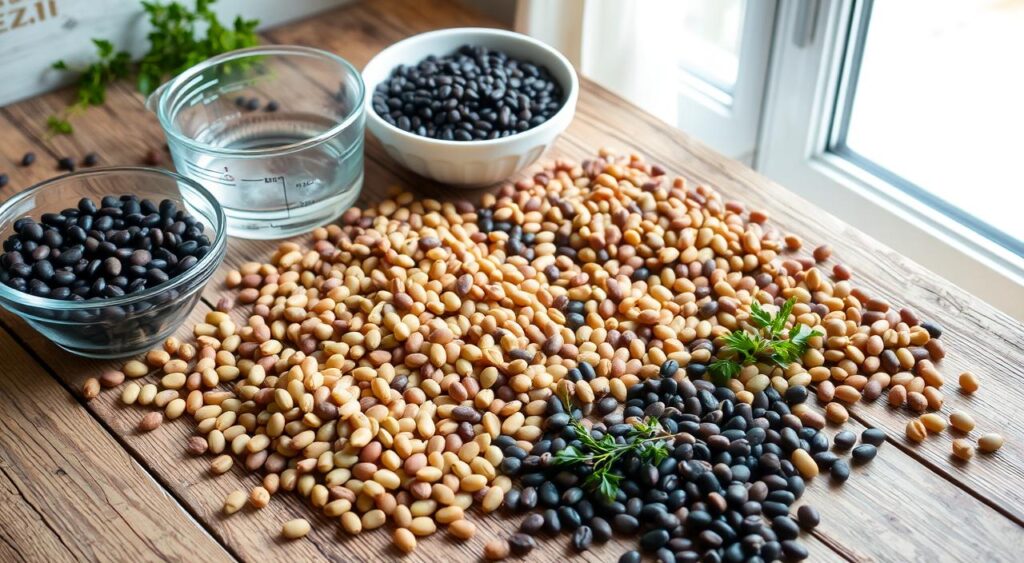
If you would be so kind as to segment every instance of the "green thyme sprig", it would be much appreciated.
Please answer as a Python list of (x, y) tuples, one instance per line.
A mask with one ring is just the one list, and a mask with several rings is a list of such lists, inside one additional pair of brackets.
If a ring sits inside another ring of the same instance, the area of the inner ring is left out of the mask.
[(608, 500), (613, 500), (618, 490), (622, 475), (615, 472), (616, 463), (626, 455), (635, 455), (645, 463), (658, 464), (670, 455), (668, 442), (673, 436), (666, 433), (656, 418), (650, 417), (633, 425), (624, 443), (618, 443), (613, 436), (606, 434), (599, 440), (594, 438), (589, 431), (579, 420), (573, 419), (570, 424), (574, 429), (582, 447), (569, 446), (557, 453), (553, 463), (560, 465), (573, 465), (582, 464), (590, 466), (592, 472), (584, 479), (583, 486), (596, 491)]
[(785, 326), (795, 304), (795, 299), (791, 298), (784, 303), (777, 314), (773, 315), (756, 301), (751, 304), (750, 318), (757, 329), (752, 332), (742, 329), (738, 329), (722, 338), (724, 346), (719, 352), (718, 358), (708, 366), (712, 376), (717, 383), (722, 384), (739, 374), (743, 366), (759, 362), (771, 363), (783, 368), (794, 362), (798, 361), (806, 350), (810, 337), (821, 334), (804, 324), (798, 323), (787, 331)]

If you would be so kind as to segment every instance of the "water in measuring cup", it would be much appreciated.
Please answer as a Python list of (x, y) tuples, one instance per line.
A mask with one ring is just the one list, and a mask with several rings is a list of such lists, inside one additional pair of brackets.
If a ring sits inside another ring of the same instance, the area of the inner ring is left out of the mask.
[(229, 219), (229, 233), (248, 238), (279, 238), (307, 231), (336, 217), (353, 204), (361, 189), (363, 180), (363, 158), (362, 135), (346, 140), (344, 133), (310, 147), (289, 151), (285, 147), (315, 137), (336, 125), (335, 121), (317, 115), (283, 112), (254, 112), (231, 115), (206, 125), (193, 136), (196, 141), (215, 147), (242, 150), (280, 148), (282, 154), (231, 156), (211, 154), (195, 154), (185, 163), (191, 177), (204, 185), (219, 200)]

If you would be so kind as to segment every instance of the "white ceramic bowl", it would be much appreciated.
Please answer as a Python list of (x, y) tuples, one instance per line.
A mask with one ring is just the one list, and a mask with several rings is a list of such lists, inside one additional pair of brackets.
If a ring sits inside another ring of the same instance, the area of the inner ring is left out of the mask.
[(453, 28), (424, 33), (406, 39), (389, 46), (374, 57), (363, 70), (363, 80), (370, 94), (398, 65), (416, 65), (429, 55), (443, 56), (453, 53), (462, 45), (480, 45), (505, 52), (513, 57), (546, 67), (563, 90), (564, 104), (550, 119), (538, 126), (510, 136), (493, 140), (449, 141), (418, 136), (387, 123), (372, 109), (372, 95), (366, 96), (367, 127), (378, 139), (391, 157), (410, 170), (443, 183), (461, 186), (480, 186), (500, 182), (535, 161), (568, 126), (574, 115), (579, 89), (579, 81), (571, 64), (561, 53), (543, 43), (525, 35), (503, 30), (486, 28)]

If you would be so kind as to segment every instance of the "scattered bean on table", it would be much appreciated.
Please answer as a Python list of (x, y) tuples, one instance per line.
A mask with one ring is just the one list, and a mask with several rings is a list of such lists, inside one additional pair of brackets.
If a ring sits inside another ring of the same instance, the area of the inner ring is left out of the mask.
[[(579, 165), (562, 161), (482, 199), (480, 206), (395, 195), (366, 209), (352, 208), (337, 224), (313, 230), (311, 244), (282, 243), (267, 262), (245, 262), (224, 281), (238, 299), (208, 313), (187, 343), (176, 340), (119, 370), (124, 380), (156, 375), (155, 383), (128, 382), (121, 394), (123, 403), (163, 406), (167, 415), (190, 414), (198, 426), (186, 449), (193, 455), (214, 454), (210, 472), (223, 475), (238, 464), (265, 477), (246, 499), (257, 507), (279, 490), (297, 493), (352, 535), (392, 524), (396, 548), (407, 552), (443, 526), (459, 541), (476, 536), (469, 514), (474, 504), (489, 513), (502, 506), (529, 513), (516, 533), (487, 542), (483, 556), (493, 560), (530, 553), (540, 532), (567, 533), (572, 549), (585, 552), (618, 532), (636, 536), (640, 550), (623, 553), (621, 561), (639, 561), (642, 550), (661, 558), (746, 557), (743, 535), (758, 536), (756, 553), (764, 559), (808, 557), (797, 536), (820, 520), (813, 508), (801, 505), (795, 520), (788, 514), (811, 478), (827, 473), (838, 484), (850, 478), (850, 462), (869, 463), (887, 437), (880, 429), (838, 433), (830, 445), (825, 420), (841, 425), (859, 408), (886, 393), (890, 406), (924, 413), (907, 424), (908, 439), (924, 441), (942, 403), (942, 328), (851, 285), (849, 270), (835, 266), (831, 277), (815, 264), (832, 258), (831, 247), (818, 247), (810, 257), (796, 255), (802, 246), (767, 226), (768, 217), (701, 186), (690, 186), (638, 158), (602, 155)], [(726, 334), (751, 327), (750, 303), (775, 310), (790, 298), (795, 302), (786, 326), (799, 322), (815, 330), (801, 359), (784, 367), (760, 359), (726, 382), (712, 383), (708, 372)], [(593, 439), (628, 440), (636, 423), (654, 419), (671, 447), (659, 462), (634, 458), (617, 468), (625, 475), (610, 498), (584, 484), (587, 468), (554, 464), (556, 452), (582, 446), (574, 425), (581, 423)], [(281, 534), (294, 540), (311, 531), (308, 520), (286, 522)], [(949, 423), (965, 432), (975, 427), (968, 414), (956, 412)], [(984, 434), (977, 448), (995, 452), (1003, 438)], [(965, 439), (953, 444), (957, 457), (972, 456), (974, 444)], [(235, 318), (228, 310), (237, 302), (249, 315)], [(807, 401), (816, 395), (825, 413)]]

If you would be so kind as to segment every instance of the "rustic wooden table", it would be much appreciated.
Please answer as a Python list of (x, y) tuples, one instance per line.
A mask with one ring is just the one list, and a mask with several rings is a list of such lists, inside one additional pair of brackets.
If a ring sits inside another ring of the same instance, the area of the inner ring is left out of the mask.
[[(587, 158), (604, 146), (636, 151), (676, 173), (769, 212), (774, 223), (814, 245), (828, 241), (864, 289), (944, 324), (948, 356), (940, 365), (948, 380), (966, 368), (982, 376), (982, 389), (970, 398), (949, 389), (943, 413), (962, 407), (975, 414), (979, 431), (1000, 431), (1008, 440), (1000, 452), (964, 463), (951, 459), (949, 434), (916, 445), (903, 438), (908, 414), (891, 410), (881, 401), (852, 409), (854, 431), (869, 426), (884, 428), (891, 435), (875, 462), (856, 469), (843, 487), (817, 478), (804, 497), (822, 511), (822, 525), (804, 539), (814, 560), (1021, 561), (1024, 554), (1024, 326), (741, 165), (723, 157), (585, 79), (575, 120), (547, 157)], [(278, 495), (267, 509), (222, 517), (222, 499), (231, 489), (256, 485), (256, 477), (236, 471), (215, 479), (207, 471), (209, 460), (187, 457), (183, 445), (193, 429), (186, 423), (166, 424), (153, 433), (136, 434), (140, 411), (118, 405), (114, 391), (86, 403), (79, 392), (83, 382), (118, 363), (81, 360), (62, 351), (5, 311), (0, 326), (0, 560), (304, 560), (381, 561), (399, 558), (385, 530), (345, 537), (337, 523), (317, 517), (294, 496)], [(48, 138), (44, 120), (67, 104), (72, 93), (64, 90), (0, 108), (0, 169), (12, 180), (0, 193), (2, 199), (57, 173), (52, 163), (60, 156), (98, 151), (104, 164), (139, 164), (148, 150), (164, 146), (159, 127), (127, 82), (111, 89), (106, 105), (75, 118), (76, 135)], [(383, 46), (410, 35), (436, 28), (495, 24), (450, 2), (379, 0), (355, 4), (262, 34), (266, 42), (311, 45), (339, 53), (360, 68)], [(408, 561), (478, 559), (484, 542), (514, 528), (519, 522), (477, 514), (480, 532), (471, 542), (455, 544), (441, 535), (424, 540)], [(399, 169), (372, 140), (367, 146), (364, 202), (372, 202), (391, 185), (401, 184), (432, 193), (438, 188)], [(269, 255), (275, 243), (231, 240), (222, 273), (248, 259)], [(285, 543), (278, 539), (281, 521), (304, 515), (317, 524), (307, 540)], [(530, 561), (552, 561), (569, 556), (565, 538), (542, 542)], [(587, 561), (615, 561), (627, 542), (617, 541), (575, 558)], [(225, 291), (220, 277), (208, 286), (192, 320), (201, 318)], [(26, 151), (36, 151), (41, 160), (29, 168), (16, 165)]]

